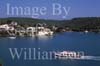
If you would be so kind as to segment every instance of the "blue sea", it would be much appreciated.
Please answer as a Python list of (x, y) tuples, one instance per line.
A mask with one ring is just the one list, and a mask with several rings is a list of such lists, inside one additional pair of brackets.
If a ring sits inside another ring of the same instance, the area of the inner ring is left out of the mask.
[(58, 60), (23, 60), (22, 58), (18, 60), (19, 59), (12, 59), (11, 54), (9, 50), (9, 48), (19, 48), (17, 49), (24, 48), (36, 48), (36, 49), (40, 48), (42, 52), (43, 51), (74, 51), (79, 52), (77, 51), (82, 51), (86, 54), (84, 55), (91, 56), (96, 58), (100, 57), (100, 34), (98, 33), (91, 33), (75, 32), (64, 32), (66, 33), (61, 33), (55, 34), (52, 36), (46, 37), (48, 36), (42, 37), (44, 36), (40, 37), (17, 37), (16, 39), (12, 39), (8, 37), (0, 37), (0, 59), (2, 62), (3, 66), (100, 66), (100, 59), (96, 60), (92, 59), (88, 60), (84, 59), (85, 60), (72, 60), (68, 59), (62, 60), (56, 59)]

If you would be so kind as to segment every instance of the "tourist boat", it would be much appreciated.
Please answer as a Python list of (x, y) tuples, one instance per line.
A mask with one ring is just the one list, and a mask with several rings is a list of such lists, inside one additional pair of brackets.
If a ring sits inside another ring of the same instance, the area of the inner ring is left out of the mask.
[(65, 51), (61, 52), (55, 53), (55, 58), (58, 59), (83, 59), (84, 57), (84, 52), (80, 52), (70, 51)]

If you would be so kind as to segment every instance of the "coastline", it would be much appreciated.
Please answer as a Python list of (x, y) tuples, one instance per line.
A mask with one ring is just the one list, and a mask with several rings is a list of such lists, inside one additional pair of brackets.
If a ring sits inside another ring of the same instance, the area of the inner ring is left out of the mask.
[(98, 17), (90, 17), (78, 18), (74, 18), (71, 20), (59, 20), (61, 21), (57, 20), (49, 20), (39, 19), (25, 18), (21, 18), (15, 17), (17, 18), (6, 18), (0, 19), (0, 36), (3, 37), (3, 36), (8, 37), (24, 36), (32, 36), (30, 37), (34, 36), (38, 36), (37, 35), (41, 36), (42, 35), (47, 36), (51, 36), (56, 33), (65, 32), (82, 32), (87, 33), (89, 32), (100, 33), (100, 22), (99, 24), (100, 18)]

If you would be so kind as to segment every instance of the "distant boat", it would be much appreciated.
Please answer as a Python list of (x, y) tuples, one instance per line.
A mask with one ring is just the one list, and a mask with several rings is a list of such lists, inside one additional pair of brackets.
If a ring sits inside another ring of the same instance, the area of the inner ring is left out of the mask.
[(16, 37), (7, 37), (11, 39), (16, 39)]
[(87, 33), (90, 31), (86, 30), (83, 32)]

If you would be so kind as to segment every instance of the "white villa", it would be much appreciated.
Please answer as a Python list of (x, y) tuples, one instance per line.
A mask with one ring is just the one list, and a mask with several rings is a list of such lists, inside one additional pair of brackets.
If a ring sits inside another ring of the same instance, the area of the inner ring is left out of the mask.
[(53, 35), (53, 31), (50, 31), (52, 30), (48, 28), (43, 24), (38, 23), (40, 24), (36, 24), (36, 26), (34, 27), (29, 27), (25, 28), (20, 26), (20, 24), (18, 27), (17, 23), (12, 22), (11, 24), (6, 24), (0, 25), (0, 31), (3, 32), (1, 31), (5, 31), (10, 35), (14, 35), (25, 36), (23, 35), (32, 36), (48, 36)]
[(34, 36), (36, 31), (36, 28), (34, 27), (27, 27), (26, 32), (29, 36)]
[(53, 30), (52, 32), (49, 28), (41, 27), (27, 27), (26, 31), (29, 36), (34, 36), (35, 35), (39, 36), (52, 35), (53, 34)]
[(5, 25), (0, 25), (0, 30), (6, 30), (4, 31), (10, 30), (11, 31), (15, 30), (13, 26), (9, 26), (8, 24), (3, 24)]

